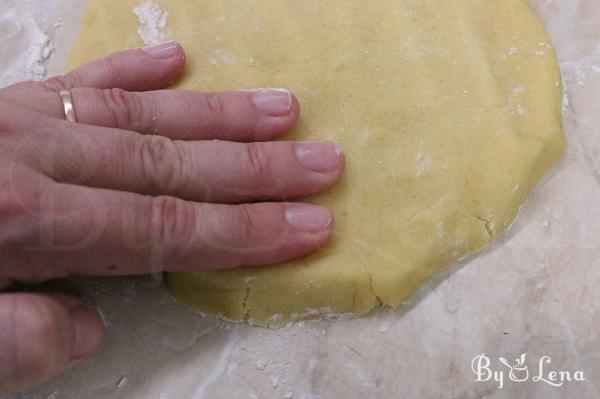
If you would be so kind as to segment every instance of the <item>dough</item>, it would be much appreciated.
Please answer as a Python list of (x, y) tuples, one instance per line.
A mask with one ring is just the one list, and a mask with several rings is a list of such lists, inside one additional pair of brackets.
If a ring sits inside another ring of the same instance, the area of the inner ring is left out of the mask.
[[(243, 0), (162, 0), (160, 6), (169, 13), (167, 36), (183, 43), (189, 56), (187, 73), (177, 86), (200, 91), (265, 87), (289, 87), (301, 101), (303, 117), (296, 131), (286, 139), (329, 139), (341, 144), (347, 155), (347, 172), (339, 187), (309, 200), (333, 208), (338, 223), (330, 244), (320, 252), (285, 265), (207, 273), (168, 275), (169, 288), (182, 300), (202, 312), (259, 325), (278, 326), (293, 320), (344, 314), (364, 314), (381, 304), (393, 309), (405, 301), (436, 271), (482, 248), (508, 228), (533, 187), (563, 153), (565, 144), (561, 120), (561, 83), (555, 53), (542, 26), (525, 0), (314, 0), (310, 1), (274, 0), (251, 1)], [(138, 1), (92, 0), (71, 60), (71, 66), (125, 47), (142, 45), (132, 9)]]

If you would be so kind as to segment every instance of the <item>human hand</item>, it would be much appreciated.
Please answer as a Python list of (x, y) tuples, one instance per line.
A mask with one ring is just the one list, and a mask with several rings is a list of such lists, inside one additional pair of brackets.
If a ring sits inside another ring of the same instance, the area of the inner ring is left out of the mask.
[[(184, 50), (174, 42), (147, 49), (128, 50), (88, 64), (66, 75), (43, 82), (25, 82), (0, 90), (0, 289), (14, 282), (36, 282), (73, 275), (117, 275), (151, 273), (161, 271), (196, 271), (280, 263), (310, 253), (327, 242), (333, 227), (332, 216), (327, 208), (283, 201), (321, 192), (338, 182), (344, 168), (344, 156), (336, 145), (326, 142), (299, 143), (269, 141), (292, 129), (299, 116), (299, 103), (289, 91), (272, 90), (195, 93), (174, 90), (154, 91), (174, 81), (184, 68)], [(82, 299), (58, 295), (1, 292), (0, 297), (0, 390), (14, 390), (46, 380), (89, 357), (99, 346), (104, 330), (98, 313)], [(78, 123), (66, 122), (59, 90), (71, 90)]]

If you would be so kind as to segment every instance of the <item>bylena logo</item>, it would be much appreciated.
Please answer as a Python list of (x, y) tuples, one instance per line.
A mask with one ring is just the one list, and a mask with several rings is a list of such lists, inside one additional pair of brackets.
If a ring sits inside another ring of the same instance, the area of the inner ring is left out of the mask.
[(523, 354), (512, 363), (508, 361), (503, 357), (498, 357), (498, 364), (492, 365), (492, 360), (484, 353), (473, 359), (471, 366), (472, 370), (475, 375), (475, 382), (483, 382), (494, 381), (498, 383), (498, 389), (504, 388), (507, 380), (517, 383), (525, 382), (530, 380), (534, 382), (544, 383), (556, 387), (560, 387), (569, 382), (585, 382), (585, 376), (583, 371), (576, 371), (556, 370), (551, 366), (552, 361), (551, 357), (546, 355), (541, 357), (537, 365), (537, 370), (530, 369), (527, 363), (527, 354)]

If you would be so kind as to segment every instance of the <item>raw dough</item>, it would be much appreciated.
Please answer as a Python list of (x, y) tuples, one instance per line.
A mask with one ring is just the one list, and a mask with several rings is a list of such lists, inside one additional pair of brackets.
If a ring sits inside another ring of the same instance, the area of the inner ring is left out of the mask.
[[(482, 248), (509, 227), (518, 210), (542, 175), (561, 157), (565, 145), (561, 119), (561, 84), (555, 53), (542, 26), (525, 0), (320, 0), (307, 1), (279, 0), (249, 1), (245, 0), (162, 0), (160, 6), (169, 13), (168, 36), (183, 43), (189, 55), (187, 74), (177, 85), (196, 91), (265, 87), (289, 87), (302, 102), (303, 119), (290, 139), (328, 139), (338, 142), (347, 153), (348, 165), (344, 181), (330, 192), (310, 200), (333, 208), (338, 223), (331, 244), (316, 254), (285, 265), (211, 273), (168, 275), (169, 287), (179, 298), (203, 312), (260, 325), (276, 326), (294, 320), (340, 314), (365, 314), (380, 304), (393, 308), (409, 298), (434, 272)], [(92, 0), (71, 60), (71, 66), (125, 47), (142, 45), (132, 9), (138, 1)]]

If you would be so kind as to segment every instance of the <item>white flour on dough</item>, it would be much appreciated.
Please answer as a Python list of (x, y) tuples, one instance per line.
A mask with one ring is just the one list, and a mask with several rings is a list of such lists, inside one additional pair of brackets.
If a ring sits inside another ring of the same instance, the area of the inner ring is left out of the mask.
[(154, 1), (150, 0), (146, 0), (139, 3), (133, 10), (139, 21), (140, 25), (138, 29), (138, 33), (144, 42), (148, 46), (161, 43), (166, 40), (165, 30), (168, 17), (168, 12), (161, 10), (160, 6)]

